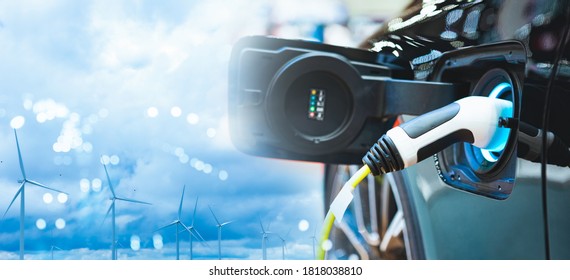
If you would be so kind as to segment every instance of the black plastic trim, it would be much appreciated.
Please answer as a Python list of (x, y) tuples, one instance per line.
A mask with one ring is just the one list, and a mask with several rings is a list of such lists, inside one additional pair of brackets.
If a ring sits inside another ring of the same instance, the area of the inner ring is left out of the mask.
[(410, 137), (414, 139), (419, 137), (424, 134), (443, 124), (452, 119), (459, 113), (460, 109), (460, 105), (456, 103), (451, 103), (451, 104), (428, 113), (422, 115), (420, 122), (415, 119), (404, 123), (399, 126), (406, 132), (406, 134)]
[(431, 156), (441, 151), (447, 147), (453, 144), (461, 142), (465, 142), (474, 143), (474, 137), (472, 132), (466, 129), (460, 129), (445, 136), (438, 140), (427, 145), (423, 147), (418, 150), (417, 159), (418, 162)]

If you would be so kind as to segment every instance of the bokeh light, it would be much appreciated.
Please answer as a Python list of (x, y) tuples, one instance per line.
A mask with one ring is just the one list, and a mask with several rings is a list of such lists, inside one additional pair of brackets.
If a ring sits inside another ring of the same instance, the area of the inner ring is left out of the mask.
[(356, 254), (351, 254), (350, 256), (349, 254), (348, 260), (359, 260), (359, 256)]
[(45, 220), (41, 218), (40, 218), (36, 220), (36, 226), (39, 230), (43, 230), (45, 229), (47, 225)]
[(46, 193), (43, 195), (43, 199), (44, 203), (49, 204), (53, 201), (53, 197), (52, 194), (48, 193)]
[(323, 241), (321, 246), (324, 251), (328, 251), (332, 249), (333, 247), (333, 242), (330, 240), (328, 239)]
[(162, 249), (164, 244), (163, 243), (163, 239), (161, 235), (159, 234), (154, 234), (153, 237), (153, 247), (158, 250)]
[(155, 107), (149, 107), (147, 110), (147, 116), (151, 118), (154, 118), (158, 116), (159, 112), (157, 108)]
[(194, 125), (198, 123), (199, 121), (199, 117), (198, 115), (194, 113), (191, 113), (187, 115), (187, 119), (186, 117), (188, 123)]
[(90, 188), (90, 181), (86, 178), (82, 178), (79, 183), (81, 192), (85, 193), (89, 192)]
[(20, 129), (25, 123), (25, 118), (22, 116), (16, 116), (11, 120), (10, 125), (13, 129)]
[(213, 168), (211, 164), (205, 164), (203, 170), (204, 173), (209, 174), (212, 172)]
[(140, 250), (141, 246), (140, 241), (141, 241), (139, 236), (137, 235), (132, 235), (130, 239), (130, 248), (135, 251), (136, 251)]
[(115, 155), (111, 155), (113, 156), (110, 156), (109, 160), (110, 164), (114, 165), (118, 165), (120, 161), (120, 160), (119, 156)]
[(209, 138), (213, 138), (215, 137), (217, 133), (216, 129), (212, 128), (208, 128), (206, 133)]
[(66, 222), (63, 218), (59, 218), (55, 221), (55, 225), (57, 229), (61, 230), (65, 228), (66, 226)]
[(110, 163), (110, 157), (107, 155), (102, 155), (100, 161), (102, 164), (107, 165)]
[(68, 201), (68, 195), (64, 193), (60, 193), (57, 195), (57, 199), (59, 203), (64, 204)]
[(224, 181), (228, 179), (228, 172), (224, 170), (220, 170), (218, 174), (219, 179), (222, 181)]
[(177, 118), (181, 116), (182, 112), (181, 108), (177, 106), (175, 106), (171, 108), (170, 112), (173, 117)]
[(94, 192), (99, 192), (101, 191), (102, 183), (101, 179), (97, 178), (94, 178), (91, 183), (91, 187)]
[(310, 224), (307, 220), (303, 219), (301, 220), (300, 220), (298, 224), (298, 228), (301, 232), (305, 232), (306, 231), (309, 229)]

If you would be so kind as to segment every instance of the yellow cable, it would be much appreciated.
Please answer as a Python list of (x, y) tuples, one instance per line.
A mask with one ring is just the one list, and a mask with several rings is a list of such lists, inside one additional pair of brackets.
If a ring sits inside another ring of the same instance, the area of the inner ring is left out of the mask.
[[(317, 259), (324, 260), (326, 252), (323, 248), (323, 243), (328, 240), (335, 220), (335, 216), (334, 216), (329, 207), (329, 210), (326, 215), (324, 220), (323, 225), (321, 232), (321, 240), (320, 238), (317, 254)], [(370, 173), (370, 168), (366, 165), (364, 165), (344, 184), (343, 189), (349, 187), (351, 191), (355, 189), (362, 180)]]

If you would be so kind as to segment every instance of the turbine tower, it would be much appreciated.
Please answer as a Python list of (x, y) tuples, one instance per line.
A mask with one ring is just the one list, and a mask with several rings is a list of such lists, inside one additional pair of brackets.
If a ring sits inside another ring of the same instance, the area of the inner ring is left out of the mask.
[(289, 229), (288, 234), (283, 237), (280, 235), (278, 235), (278, 238), (281, 240), (282, 244), (282, 260), (285, 260), (286, 246), (286, 240), (288, 237), (290, 233), (291, 229)]
[(310, 238), (312, 239), (313, 251), (313, 258), (315, 261), (316, 257), (316, 245), (317, 241), (316, 234), (316, 227), (315, 227), (313, 235)]
[(216, 222), (218, 229), (218, 250), (219, 260), (221, 260), (221, 243), (222, 227), (234, 221), (223, 222), (225, 223), (220, 223), (210, 206), (208, 206)]
[(20, 215), (19, 222), (20, 226), (19, 253), (20, 260), (24, 260), (24, 242), (25, 202), (25, 187), (27, 183), (42, 188), (56, 192), (61, 193), (67, 194), (68, 193), (59, 190), (48, 187), (42, 184), (32, 180), (29, 180), (26, 175), (21, 154), (17, 133), (15, 128), (14, 132), (17, 148), (19, 163), (20, 168), (23, 179), (17, 181), (21, 184), (19, 189), (16, 193), (4, 214), (3, 217), (4, 218), (18, 196), (20, 196)]
[(270, 224), (268, 225), (267, 230), (265, 229), (261, 220), (261, 218), (259, 218), (259, 220), (262, 232), (262, 258), (263, 260), (267, 260), (266, 243), (268, 238), (268, 234), (270, 234), (272, 233), (268, 231), (270, 226)]
[(56, 249), (60, 251), (64, 251), (62, 249), (54, 245), (54, 243), (53, 230), (50, 230), (51, 238), (51, 242), (52, 244), (50, 248), (51, 260), (54, 260), (54, 250)]
[(185, 186), (184, 184), (178, 210), (177, 219), (172, 222), (171, 223), (160, 228), (155, 231), (157, 231), (172, 226), (176, 226), (176, 234), (175, 232), (176, 240), (176, 259), (178, 260), (180, 259), (179, 250), (179, 227), (181, 224), (184, 228), (188, 229), (187, 228), (181, 221), (181, 214), (185, 191)]
[(106, 213), (105, 220), (111, 211), (112, 215), (112, 260), (116, 260), (117, 256), (116, 231), (116, 216), (115, 203), (117, 200), (135, 203), (140, 204), (151, 205), (151, 203), (130, 199), (127, 198), (117, 197), (115, 192), (109, 175), (105, 164), (103, 164), (107, 179), (112, 195), (109, 199), (112, 201), (110, 207)]
[(62, 251), (62, 249), (54, 245), (52, 245), (50, 249), (51, 256), (51, 260), (54, 260), (54, 249), (56, 249)]
[(185, 230), (189, 232), (190, 252), (190, 260), (194, 259), (193, 258), (193, 238), (196, 237), (199, 241), (204, 242), (205, 240), (201, 235), (196, 229), (194, 225), (196, 214), (198, 200), (197, 196), (193, 212), (192, 222), (190, 226), (189, 227), (185, 227)]

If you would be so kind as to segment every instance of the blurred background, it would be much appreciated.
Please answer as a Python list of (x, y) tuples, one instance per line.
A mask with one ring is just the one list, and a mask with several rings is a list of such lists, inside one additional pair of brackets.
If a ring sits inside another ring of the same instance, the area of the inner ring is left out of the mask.
[[(314, 237), (320, 229), (325, 210), (323, 184), (324, 168), (323, 164), (259, 158), (246, 155), (236, 151), (229, 139), (227, 113), (227, 68), (233, 42), (246, 35), (265, 35), (313, 40), (335, 45), (356, 46), (406, 6), (409, 1), (332, 0), (274, 1), (114, 1), (30, 1), (0, 1), (0, 215), (0, 259), (19, 259), (20, 183), (22, 179), (14, 130), (16, 129), (26, 178), (67, 193), (63, 195), (27, 183), (25, 189), (25, 259), (111, 259), (112, 229), (110, 209), (112, 194), (103, 168), (105, 163), (117, 197), (147, 202), (153, 205), (116, 201), (116, 235), (119, 259), (176, 259), (175, 227), (159, 229), (177, 219), (182, 190), (186, 186), (180, 220), (196, 229), (205, 241), (193, 243), (193, 259), (218, 259), (218, 233), (213, 211), (220, 223), (231, 222), (222, 228), (222, 259), (261, 259), (262, 227), (271, 232), (267, 240), (267, 259), (290, 259), (313, 259)], [(189, 259), (189, 234), (180, 233), (180, 259)]]

